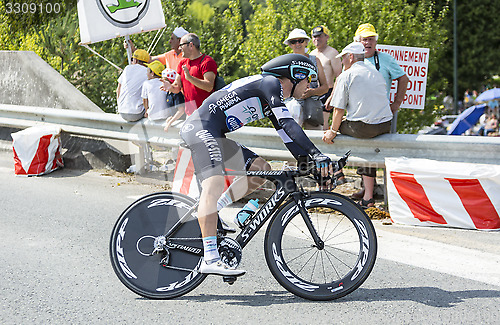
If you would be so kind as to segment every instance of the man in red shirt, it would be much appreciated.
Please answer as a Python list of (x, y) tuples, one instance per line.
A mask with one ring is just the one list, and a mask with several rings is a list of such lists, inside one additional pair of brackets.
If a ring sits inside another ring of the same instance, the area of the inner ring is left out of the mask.
[(181, 117), (184, 112), (187, 116), (191, 115), (213, 91), (217, 70), (217, 63), (209, 56), (200, 52), (200, 41), (198, 36), (193, 33), (188, 33), (181, 38), (181, 42), (179, 46), (182, 51), (184, 59), (179, 64), (177, 68), (177, 75), (175, 80), (172, 84), (168, 80), (162, 79), (164, 85), (162, 89), (175, 93), (184, 92), (185, 102), (184, 110), (181, 106), (176, 114), (168, 118), (166, 122), (165, 130), (167, 130), (174, 121)]

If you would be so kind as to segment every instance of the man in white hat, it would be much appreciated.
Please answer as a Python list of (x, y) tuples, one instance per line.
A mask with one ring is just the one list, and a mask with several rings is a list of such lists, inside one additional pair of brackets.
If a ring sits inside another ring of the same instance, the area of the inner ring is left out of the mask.
[[(332, 144), (339, 131), (343, 134), (359, 138), (372, 138), (378, 135), (390, 132), (391, 121), (393, 116), (385, 90), (386, 84), (384, 79), (380, 73), (370, 65), (364, 62), (365, 48), (360, 42), (353, 42), (346, 46), (337, 57), (341, 57), (344, 70), (338, 77), (332, 96), (328, 99), (327, 104), (333, 107), (332, 123), (329, 130), (324, 132), (323, 141), (327, 143)], [(376, 173), (376, 168), (358, 168), (358, 174), (362, 175), (365, 188), (364, 195), (359, 205), (366, 207), (374, 207), (373, 191)], [(346, 119), (342, 120), (345, 112)]]
[(189, 32), (182, 27), (176, 27), (172, 33), (170, 37), (169, 43), (171, 50), (163, 54), (157, 56), (153, 56), (151, 60), (159, 60), (167, 69), (171, 69), (176, 70), (179, 63), (183, 58), (182, 52), (180, 48), (180, 39)]

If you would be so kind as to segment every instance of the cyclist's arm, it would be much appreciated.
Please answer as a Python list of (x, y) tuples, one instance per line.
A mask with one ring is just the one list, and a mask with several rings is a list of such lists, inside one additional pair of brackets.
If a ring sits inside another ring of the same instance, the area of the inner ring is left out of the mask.
[[(272, 109), (274, 114), (270, 118), (279, 135), (289, 150), (295, 158), (306, 155), (313, 157), (316, 155), (321, 153), (307, 136), (299, 125), (295, 121), (292, 117), (285, 114), (280, 114), (284, 112), (281, 107)], [(283, 115), (278, 117), (277, 115)]]

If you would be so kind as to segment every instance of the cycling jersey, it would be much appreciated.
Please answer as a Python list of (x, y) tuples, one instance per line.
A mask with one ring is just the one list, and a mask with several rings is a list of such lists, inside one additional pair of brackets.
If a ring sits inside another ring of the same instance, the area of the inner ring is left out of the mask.
[[(283, 94), (280, 81), (275, 76), (265, 75), (254, 75), (235, 81), (209, 96), (203, 103), (186, 121), (181, 130), (181, 136), (191, 149), (192, 153), (194, 166), (198, 177), (202, 180), (214, 175), (222, 174), (224, 166), (228, 168), (228, 160), (238, 161), (239, 167), (232, 164), (229, 168), (234, 169), (248, 169), (257, 155), (248, 149), (226, 138), (225, 134), (252, 122), (266, 117), (270, 119), (274, 127), (289, 150), (295, 158), (301, 155), (309, 155), (313, 157), (322, 154), (307, 137), (301, 128), (293, 119), (283, 101)], [(241, 154), (237, 155), (238, 148)]]

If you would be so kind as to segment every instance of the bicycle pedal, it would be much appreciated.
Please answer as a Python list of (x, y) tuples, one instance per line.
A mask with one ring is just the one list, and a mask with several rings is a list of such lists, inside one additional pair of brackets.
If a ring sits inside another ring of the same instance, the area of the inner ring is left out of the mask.
[(237, 277), (235, 276), (223, 276), (223, 281), (229, 284), (230, 285), (234, 284), (234, 283), (237, 279)]

